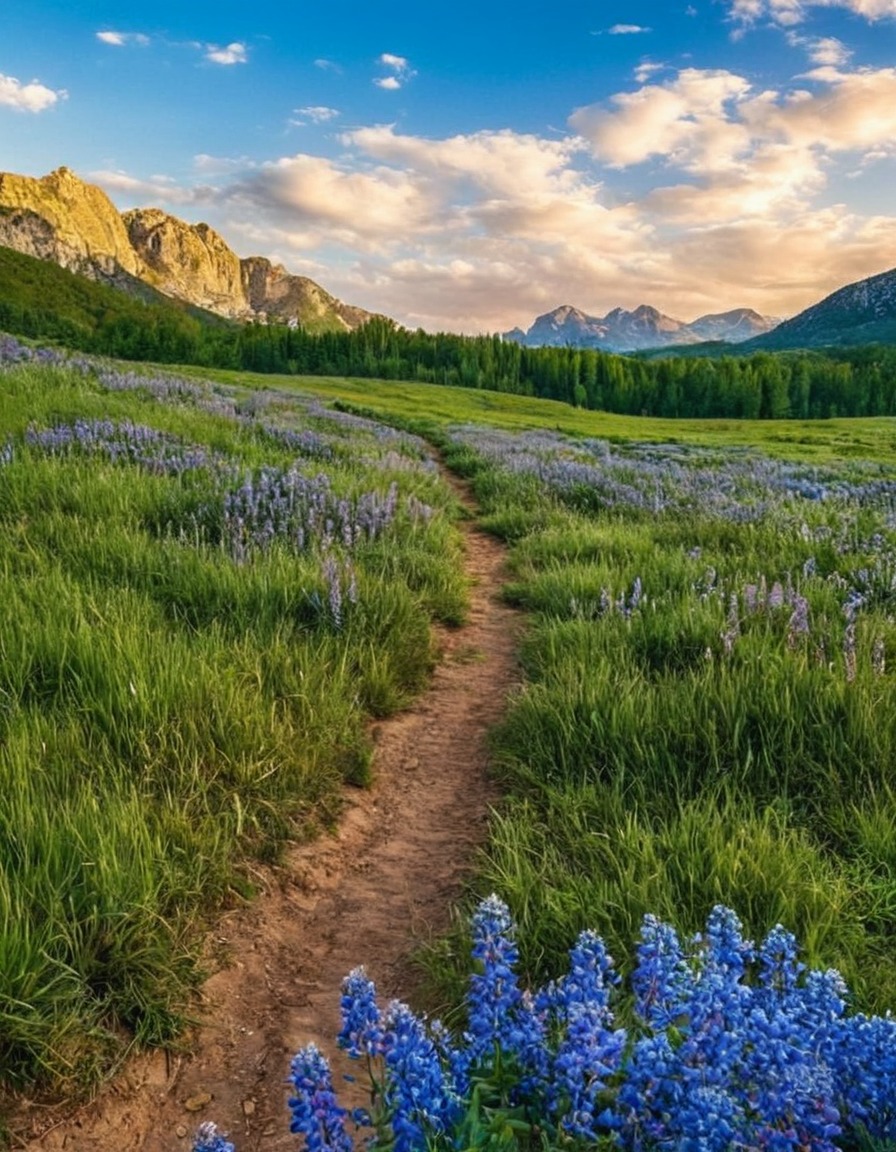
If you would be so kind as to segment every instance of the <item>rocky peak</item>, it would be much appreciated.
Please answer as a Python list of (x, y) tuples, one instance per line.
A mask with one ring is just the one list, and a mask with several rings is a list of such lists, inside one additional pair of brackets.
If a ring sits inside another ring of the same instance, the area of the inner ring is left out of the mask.
[(308, 278), (290, 275), (283, 267), (259, 256), (241, 260), (207, 223), (189, 224), (157, 208), (136, 209), (120, 215), (102, 189), (83, 181), (65, 166), (39, 179), (0, 172), (0, 245), (46, 260), (93, 279), (105, 280), (117, 287), (140, 292), (141, 281), (174, 298), (229, 318), (292, 321), (316, 331), (353, 329), (366, 321), (372, 314), (341, 302)]
[(240, 261), (217, 232), (205, 223), (190, 225), (156, 208), (126, 211), (122, 217), (131, 245), (147, 267), (146, 279), (162, 292), (183, 299), (208, 310), (234, 318), (245, 318), (252, 310), (244, 290)]
[(0, 172), (0, 243), (39, 258), (50, 259), (68, 269), (93, 278), (115, 280), (123, 273), (138, 277), (142, 269), (140, 260), (131, 245), (121, 217), (105, 193), (97, 187), (84, 182), (66, 167), (61, 167), (39, 179)]
[(705, 316), (689, 324), (666, 315), (651, 305), (642, 304), (631, 311), (616, 306), (603, 317), (590, 316), (567, 304), (538, 318), (524, 334), (517, 328), (504, 337), (529, 346), (550, 345), (569, 345), (575, 347), (592, 347), (619, 352), (695, 343), (704, 339), (742, 341), (772, 327), (777, 321), (757, 314), (749, 309), (736, 309), (730, 312)]

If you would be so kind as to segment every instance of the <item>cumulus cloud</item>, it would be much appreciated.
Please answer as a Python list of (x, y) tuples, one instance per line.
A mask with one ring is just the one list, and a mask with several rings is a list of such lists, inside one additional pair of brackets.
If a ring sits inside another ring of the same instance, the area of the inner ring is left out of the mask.
[(743, 27), (748, 27), (760, 20), (768, 20), (781, 26), (793, 26), (801, 23), (806, 17), (809, 9), (813, 7), (840, 8), (853, 13), (873, 22), (882, 19), (896, 19), (896, 0), (730, 0), (730, 18)]
[(96, 32), (96, 38), (103, 43), (112, 46), (124, 46), (130, 43), (146, 46), (150, 43), (150, 38), (144, 34), (140, 33), (132, 33), (109, 30), (105, 30)]
[(388, 69), (390, 74), (386, 76), (374, 78), (373, 83), (382, 89), (389, 91), (399, 90), (406, 83), (416, 75), (409, 62), (405, 57), (390, 53), (382, 53), (378, 58), (378, 64), (384, 68)]
[(247, 46), (241, 42), (233, 42), (223, 47), (212, 44), (205, 45), (205, 59), (215, 64), (227, 66), (248, 63)]
[(337, 162), (327, 158), (300, 153), (263, 164), (229, 186), (224, 195), (232, 207), (254, 206), (268, 214), (269, 219), (281, 227), (285, 224), (326, 229), (331, 239), (363, 248), (385, 245), (404, 228), (414, 230), (433, 226), (437, 201), (425, 184), (410, 173), (382, 166), (369, 168)]
[(708, 165), (716, 168), (721, 161), (724, 166), (748, 146), (748, 134), (737, 119), (736, 106), (750, 92), (750, 83), (744, 78), (725, 70), (684, 69), (663, 85), (648, 84), (631, 93), (619, 93), (611, 98), (610, 106), (592, 105), (577, 109), (569, 119), (570, 126), (590, 142), (597, 157), (612, 166), (623, 167), (643, 161), (654, 155), (662, 156), (687, 169)]
[(632, 24), (617, 23), (608, 29), (609, 35), (622, 35), (647, 33), (652, 30), (648, 27)]
[(9, 107), (16, 111), (38, 113), (51, 107), (59, 101), (67, 97), (67, 93), (64, 89), (52, 90), (36, 80), (24, 84), (14, 77), (0, 73), (0, 107)]
[[(387, 313), (408, 324), (468, 331), (503, 331), (567, 300), (595, 313), (646, 302), (684, 319), (741, 305), (778, 315), (797, 311), (839, 285), (880, 270), (896, 246), (896, 216), (864, 214), (837, 203), (835, 181), (866, 165), (896, 164), (896, 68), (852, 68), (834, 42), (806, 40), (812, 68), (776, 89), (763, 89), (735, 71), (688, 68), (645, 80), (602, 103), (576, 110), (566, 136), (488, 130), (432, 139), (403, 132), (394, 125), (369, 125), (340, 133), (338, 159), (303, 152), (262, 162), (197, 156), (195, 188), (182, 189), (160, 176), (137, 182), (119, 173), (101, 173), (107, 189), (139, 201), (192, 205), (242, 254), (264, 254), (312, 277), (343, 299)], [(617, 172), (641, 164), (636, 177)], [(296, 111), (310, 118), (313, 106)]]
[(788, 41), (792, 46), (803, 48), (807, 53), (812, 63), (819, 65), (838, 66), (847, 64), (852, 56), (852, 51), (841, 41), (834, 37), (806, 37), (790, 31), (787, 36)]
[(379, 58), (379, 62), (385, 66), (400, 71), (405, 71), (409, 68), (408, 60), (404, 57), (388, 53), (382, 53)]
[[(635, 91), (614, 95), (607, 105), (592, 105), (576, 110), (570, 118), (571, 127), (589, 141), (597, 158), (610, 165), (622, 168), (657, 157), (667, 165), (692, 175), (710, 178), (760, 173), (767, 162), (787, 182), (795, 187), (794, 176), (788, 176), (788, 163), (779, 161), (782, 150), (791, 149), (793, 173), (820, 176), (823, 153), (863, 152), (891, 147), (896, 135), (896, 68), (850, 70), (823, 63), (797, 79), (813, 87), (798, 86), (785, 91), (755, 91), (747, 79), (727, 71), (686, 69), (661, 85), (647, 84)], [(840, 57), (836, 43), (825, 42), (815, 53), (820, 58)]]

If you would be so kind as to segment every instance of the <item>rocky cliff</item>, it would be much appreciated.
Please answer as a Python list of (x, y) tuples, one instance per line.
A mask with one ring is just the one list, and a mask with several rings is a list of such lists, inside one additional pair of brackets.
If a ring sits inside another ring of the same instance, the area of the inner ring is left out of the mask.
[(219, 235), (206, 224), (190, 225), (155, 208), (132, 210), (123, 214), (122, 219), (133, 250), (143, 264), (143, 278), (165, 294), (231, 318), (247, 318), (250, 310), (243, 291), (240, 261)]
[(370, 312), (342, 303), (310, 279), (289, 274), (286, 269), (262, 257), (239, 258), (216, 231), (205, 223), (189, 224), (156, 208), (135, 209), (120, 215), (104, 192), (63, 167), (39, 179), (0, 172), (0, 245), (52, 262), (79, 274), (133, 291), (145, 283), (169, 296), (232, 319), (297, 323), (313, 331), (354, 329), (371, 317)]
[(39, 258), (50, 260), (69, 270), (94, 279), (116, 281), (121, 273), (140, 277), (141, 263), (130, 242), (125, 225), (111, 201), (101, 189), (83, 182), (67, 168), (63, 167), (39, 179), (0, 172), (0, 244)]

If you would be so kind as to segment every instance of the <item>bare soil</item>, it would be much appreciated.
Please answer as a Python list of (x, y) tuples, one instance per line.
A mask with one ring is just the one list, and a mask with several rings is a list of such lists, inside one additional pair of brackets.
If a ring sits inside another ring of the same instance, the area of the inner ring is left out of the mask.
[[(463, 627), (437, 632), (441, 656), (430, 687), (408, 711), (375, 724), (374, 784), (369, 790), (347, 789), (337, 833), (291, 849), (281, 867), (258, 871), (259, 897), (222, 917), (212, 941), (224, 962), (202, 988), (202, 1018), (187, 1055), (158, 1052), (137, 1056), (95, 1100), (78, 1109), (28, 1107), (16, 1124), (15, 1146), (34, 1152), (169, 1152), (189, 1148), (199, 1122), (213, 1119), (242, 1152), (295, 1150), (297, 1138), (289, 1134), (286, 1078), (295, 1049), (312, 1040), (331, 1057), (338, 1074), (346, 1065), (335, 1049), (342, 976), (362, 963), (384, 999), (412, 997), (417, 974), (410, 957), (423, 940), (445, 929), (486, 832), (489, 809), (497, 797), (487, 773), (486, 733), (502, 715), (507, 694), (517, 681), (518, 616), (498, 599), (505, 553), (501, 545), (471, 523), (465, 523), (466, 568), (472, 582), (470, 619)], [(471, 503), (463, 484), (455, 483), (462, 501)]]

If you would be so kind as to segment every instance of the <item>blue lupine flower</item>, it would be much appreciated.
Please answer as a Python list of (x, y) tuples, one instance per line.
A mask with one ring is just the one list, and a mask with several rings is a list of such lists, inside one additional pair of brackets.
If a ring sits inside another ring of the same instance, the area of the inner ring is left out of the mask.
[(342, 1027), (338, 1037), (338, 1043), (354, 1060), (365, 1056), (371, 1058), (382, 1055), (384, 1030), (376, 1000), (375, 984), (367, 977), (364, 967), (357, 967), (343, 980), (341, 1003)]
[[(517, 1079), (501, 1105), (488, 1104), (501, 1125), (500, 1107), (516, 1108), (553, 1145), (569, 1139), (591, 1143), (607, 1137), (627, 1152), (726, 1152), (737, 1149), (771, 1152), (836, 1152), (841, 1134), (854, 1144), (861, 1127), (873, 1141), (896, 1140), (896, 1019), (846, 1015), (846, 988), (836, 971), (803, 973), (793, 936), (777, 925), (756, 950), (743, 936), (739, 920), (729, 909), (718, 905), (686, 954), (672, 928), (653, 917), (645, 918), (634, 983), (641, 1033), (632, 1037), (613, 1025), (612, 994), (618, 979), (603, 943), (594, 933), (583, 933), (571, 951), (568, 975), (531, 994), (518, 989), (513, 926), (505, 904), (493, 896), (481, 904), (474, 918), (474, 951), (480, 968), (469, 987), (470, 1030), (458, 1048), (439, 1024), (428, 1026), (399, 1001), (379, 1013), (373, 983), (357, 968), (343, 982), (341, 1045), (353, 1056), (377, 1061), (373, 1116), (377, 1141), (397, 1152), (417, 1152), (467, 1139), (465, 1103), (472, 1088), (471, 1067), (478, 1078), (496, 1051), (510, 1058), (503, 1066)], [(335, 1102), (328, 1063), (311, 1044), (292, 1061), (292, 1131), (304, 1136), (307, 1152), (350, 1152), (344, 1110)], [(194, 1152), (234, 1152), (212, 1124), (202, 1126)]]
[(394, 1000), (385, 1012), (383, 1048), (387, 1076), (384, 1100), (395, 1138), (395, 1152), (411, 1152), (427, 1147), (427, 1134), (440, 1134), (448, 1129), (458, 1113), (458, 1101), (445, 1075), (437, 1049), (422, 1023), (405, 1004)]
[(303, 1135), (308, 1152), (353, 1152), (352, 1140), (345, 1128), (346, 1110), (339, 1105), (332, 1087), (332, 1075), (328, 1063), (315, 1044), (309, 1044), (298, 1052), (292, 1060), (290, 1080), (295, 1092), (288, 1101), (292, 1116), (290, 1132)]
[(518, 958), (518, 951), (513, 939), (513, 926), (508, 907), (494, 894), (481, 902), (472, 919), (473, 946), (472, 955), (478, 969), (471, 977), (468, 998), (469, 1053), (474, 1062), (489, 1057), (513, 1028), (513, 1018), (520, 1008), (521, 996), (514, 967)]
[(613, 1028), (613, 1016), (609, 1003), (611, 989), (618, 981), (611, 959), (601, 939), (592, 932), (583, 932), (570, 953), (570, 972), (556, 987), (553, 1008), (563, 1035), (553, 1062), (550, 1104), (562, 1127), (572, 1135), (588, 1140), (595, 1140), (601, 1130), (616, 1124), (612, 1111), (602, 1107), (600, 1098), (620, 1069), (627, 1038), (625, 1030)]
[(642, 941), (637, 950), (638, 963), (632, 978), (636, 1012), (654, 1028), (667, 1026), (681, 1014), (689, 978), (689, 972), (677, 934), (673, 928), (649, 913), (644, 919), (641, 932)]

